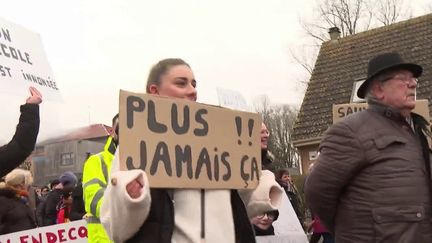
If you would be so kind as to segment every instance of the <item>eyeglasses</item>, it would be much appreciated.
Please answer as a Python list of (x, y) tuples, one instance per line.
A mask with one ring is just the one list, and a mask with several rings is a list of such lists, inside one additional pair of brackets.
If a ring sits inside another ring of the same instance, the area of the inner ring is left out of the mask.
[(275, 216), (274, 213), (270, 213), (272, 212), (268, 213), (265, 213), (256, 217), (259, 219), (263, 219), (266, 215), (269, 219), (274, 220)]
[(411, 81), (413, 81), (417, 84), (418, 83), (418, 79), (414, 77), (408, 77), (404, 76), (406, 77), (398, 76), (394, 76), (386, 78), (385, 78), (381, 81), (384, 82), (385, 82), (389, 80), (396, 79), (394, 80), (399, 80), (405, 83), (406, 84), (410, 84)]

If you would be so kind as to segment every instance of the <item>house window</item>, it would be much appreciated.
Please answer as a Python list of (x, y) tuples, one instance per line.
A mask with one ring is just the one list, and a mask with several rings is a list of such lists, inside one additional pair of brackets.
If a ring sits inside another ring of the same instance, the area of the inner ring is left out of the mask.
[(363, 77), (362, 79), (361, 79), (354, 81), (352, 92), (351, 98), (350, 102), (352, 103), (356, 103), (365, 102), (365, 100), (357, 96), (357, 92), (361, 85), (365, 80)]
[(61, 156), (60, 165), (62, 166), (66, 166), (73, 165), (75, 161), (75, 158), (74, 153), (62, 153)]
[(309, 161), (312, 161), (317, 159), (318, 157), (318, 151), (309, 151)]

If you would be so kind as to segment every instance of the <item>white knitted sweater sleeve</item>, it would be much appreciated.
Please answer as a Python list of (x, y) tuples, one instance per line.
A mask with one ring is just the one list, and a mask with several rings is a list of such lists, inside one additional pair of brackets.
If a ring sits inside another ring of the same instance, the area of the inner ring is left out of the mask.
[[(136, 233), (147, 218), (150, 210), (151, 200), (149, 184), (146, 174), (144, 171), (138, 169), (126, 171), (119, 171), (119, 157), (117, 151), (113, 160), (109, 182), (105, 191), (101, 209), (101, 221), (109, 237), (116, 242), (123, 242), (132, 237)], [(140, 197), (134, 199), (130, 197), (126, 190), (126, 186), (127, 184), (138, 178), (144, 186), (142, 189)]]
[(271, 171), (267, 170), (263, 170), (257, 188), (250, 190), (243, 189), (239, 190), (239, 194), (243, 201), (246, 206), (247, 212), (250, 219), (261, 214), (269, 211), (276, 210), (280, 207), (283, 190), (276, 181), (274, 175)]

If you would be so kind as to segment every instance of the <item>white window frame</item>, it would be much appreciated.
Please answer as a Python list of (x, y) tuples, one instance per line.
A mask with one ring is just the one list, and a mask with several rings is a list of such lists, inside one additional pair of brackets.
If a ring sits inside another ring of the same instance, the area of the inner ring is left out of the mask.
[[(66, 153), (61, 153), (60, 158), (60, 166), (71, 166), (75, 164), (75, 154), (73, 152), (70, 152)], [(67, 163), (64, 162), (67, 161)], [(70, 158), (65, 158), (68, 157)]]
[(353, 86), (352, 92), (350, 100), (351, 103), (361, 103), (366, 102), (366, 100), (358, 97), (357, 94), (357, 92), (361, 85), (366, 79), (367, 78), (362, 78), (354, 81)]

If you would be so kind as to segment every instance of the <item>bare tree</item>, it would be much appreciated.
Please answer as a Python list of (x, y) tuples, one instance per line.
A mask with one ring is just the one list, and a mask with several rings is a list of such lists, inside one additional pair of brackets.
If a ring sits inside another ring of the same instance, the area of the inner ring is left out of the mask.
[(381, 0), (379, 1), (369, 2), (368, 6), (368, 10), (372, 17), (373, 15), (380, 25), (388, 26), (396, 22), (402, 18), (409, 17), (411, 16), (410, 6), (404, 6), (404, 0)]
[(311, 75), (314, 69), (315, 57), (309, 53), (312, 50), (315, 54), (318, 49), (319, 46), (315, 45), (313, 46), (307, 46), (309, 47), (303, 46), (302, 48), (298, 48), (294, 49), (295, 48), (290, 48), (290, 53), (296, 63), (300, 64), (309, 75)]
[(301, 72), (298, 76), (299, 77), (293, 76), (294, 80), (295, 78), (302, 86), (306, 86), (309, 81), (310, 77), (312, 74), (316, 60), (318, 51), (319, 51), (320, 45), (316, 44), (312, 44), (310, 45), (303, 45), (302, 47), (292, 48), (289, 49), (290, 55), (293, 63), (302, 67), (305, 72)]
[(309, 21), (303, 20), (299, 20), (305, 32), (306, 36), (310, 37), (309, 45), (300, 48), (290, 49), (290, 55), (293, 61), (293, 62), (301, 66), (305, 72), (300, 81), (303, 84), (307, 84), (312, 73), (317, 55), (322, 42), (329, 40), (328, 30), (332, 27), (337, 27), (341, 32), (342, 37), (349, 35), (354, 34), (358, 31), (359, 25), (369, 27), (370, 20), (365, 3), (366, 0), (318, 0), (316, 7), (317, 17)]
[[(325, 0), (319, 4), (319, 11), (322, 18), (328, 26), (333, 27), (337, 27), (340, 29), (342, 36), (352, 35), (356, 33), (358, 26), (365, 9), (365, 0)], [(371, 16), (368, 16), (369, 21)]]
[(297, 115), (297, 110), (291, 106), (286, 104), (280, 105), (271, 105), (267, 96), (263, 96), (254, 103), (256, 111), (262, 115), (263, 121), (266, 125), (270, 133), (270, 136), (268, 144), (268, 149), (274, 156), (273, 169), (298, 167), (299, 163), (299, 156), (295, 148), (292, 143), (291, 135), (293, 130), (293, 126)]
[[(305, 69), (305, 79), (309, 81), (319, 49), (318, 47), (324, 42), (330, 39), (328, 32), (331, 27), (336, 27), (340, 30), (342, 38), (359, 32), (368, 30), (370, 27), (374, 27), (391, 24), (403, 19), (410, 18), (410, 13), (409, 6), (405, 6), (405, 0), (317, 0), (316, 11), (316, 17), (308, 21), (304, 20), (299, 20), (307, 37), (310, 37), (310, 44), (306, 46), (309, 51), (294, 51), (290, 50), (290, 55), (293, 61)], [(304, 79), (299, 81), (304, 84)]]
[(310, 22), (303, 22), (302, 25), (306, 33), (311, 37), (321, 42), (329, 40), (328, 30), (332, 27), (337, 27), (341, 32), (341, 36), (343, 37), (357, 33), (359, 31), (367, 30), (371, 22), (372, 15), (367, 6), (367, 0), (319, 0), (316, 7), (317, 17)]
[(275, 156), (274, 165), (275, 169), (282, 168), (287, 168), (298, 167), (298, 162), (299, 158), (297, 152), (292, 143), (291, 133), (292, 133), (297, 111), (287, 104), (283, 105), (274, 106), (272, 110), (272, 118), (270, 122), (271, 130), (272, 147), (271, 150)]
[(263, 95), (255, 99), (254, 104), (255, 111), (261, 114), (263, 121), (266, 124), (270, 121), (271, 117), (271, 106), (269, 97), (267, 95)]

